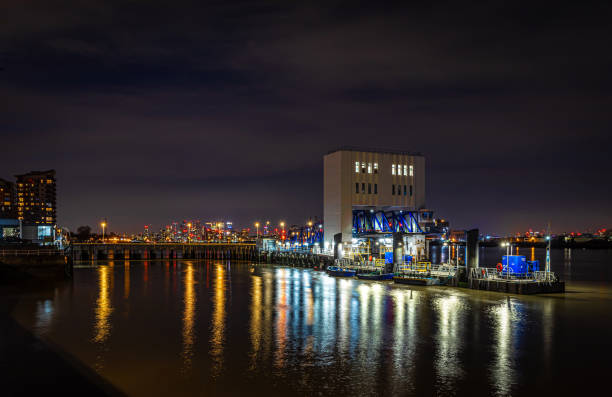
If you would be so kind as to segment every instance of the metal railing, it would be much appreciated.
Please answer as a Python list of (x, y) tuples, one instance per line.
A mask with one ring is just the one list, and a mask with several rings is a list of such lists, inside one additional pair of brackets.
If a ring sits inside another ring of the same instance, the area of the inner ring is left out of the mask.
[(422, 277), (455, 277), (457, 272), (457, 267), (445, 264), (437, 265), (433, 265), (429, 262), (416, 262), (418, 263), (400, 265), (398, 268), (398, 273), (409, 276)]
[(533, 276), (536, 281), (550, 282), (554, 282), (559, 281), (558, 276), (553, 272), (539, 271), (535, 271), (537, 272), (533, 272)]
[(520, 273), (500, 271), (496, 268), (488, 268), (480, 267), (470, 269), (470, 278), (474, 279), (501, 280), (526, 281), (549, 282), (558, 281), (558, 277), (554, 272), (538, 271), (527, 273)]
[(334, 262), (335, 266), (342, 267), (348, 267), (353, 265), (353, 263), (351, 259), (349, 258), (343, 258), (339, 259), (336, 259)]
[(336, 259), (334, 263), (337, 267), (349, 268), (360, 272), (371, 271), (371, 272), (383, 270), (385, 267), (385, 259), (376, 259), (364, 261), (356, 261), (350, 258), (343, 258), (341, 259)]
[(52, 249), (45, 250), (0, 250), (0, 256), (34, 256), (55, 255), (64, 255), (63, 251)]
[(193, 246), (220, 246), (218, 245), (227, 246), (255, 246), (255, 243), (237, 242), (124, 242), (119, 241), (115, 242), (110, 240), (105, 242), (72, 242), (71, 244), (74, 246), (88, 246), (97, 245), (104, 246), (121, 245), (144, 246), (178, 245)]
[(432, 275), (441, 276), (456, 276), (457, 271), (457, 267), (455, 266), (450, 265), (446, 264), (442, 264), (440, 265), (432, 265), (431, 267), (431, 271), (430, 271)]

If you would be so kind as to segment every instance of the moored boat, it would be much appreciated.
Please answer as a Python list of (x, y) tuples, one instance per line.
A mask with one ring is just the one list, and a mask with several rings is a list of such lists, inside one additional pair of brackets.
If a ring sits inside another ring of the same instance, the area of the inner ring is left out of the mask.
[(440, 285), (440, 280), (436, 277), (415, 276), (403, 275), (396, 275), (392, 278), (394, 282), (399, 284), (418, 285), (424, 286), (435, 285)]
[(351, 269), (346, 268), (342, 268), (335, 266), (331, 266), (327, 268), (327, 272), (330, 276), (341, 277), (352, 277), (356, 275), (356, 271)]
[(393, 273), (372, 272), (370, 273), (366, 273), (358, 274), (357, 277), (358, 279), (369, 280), (389, 280), (393, 279), (394, 275)]

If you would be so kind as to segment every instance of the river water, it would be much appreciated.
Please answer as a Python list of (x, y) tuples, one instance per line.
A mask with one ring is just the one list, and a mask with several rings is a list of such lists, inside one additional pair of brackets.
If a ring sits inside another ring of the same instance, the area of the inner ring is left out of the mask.
[[(118, 390), (132, 396), (183, 395), (473, 395), (521, 395), (528, 394), (573, 395), (593, 392), (606, 385), (612, 366), (612, 251), (552, 250), (552, 266), (567, 283), (567, 293), (535, 296), (522, 296), (444, 287), (414, 287), (330, 277), (324, 273), (307, 269), (222, 262), (170, 261), (111, 261), (75, 268), (73, 281), (56, 286), (50, 294), (21, 293), (9, 314), (35, 337), (92, 371)], [(481, 263), (495, 264), (504, 252), (497, 248), (481, 249)], [(521, 254), (543, 260), (544, 250), (521, 249)]]

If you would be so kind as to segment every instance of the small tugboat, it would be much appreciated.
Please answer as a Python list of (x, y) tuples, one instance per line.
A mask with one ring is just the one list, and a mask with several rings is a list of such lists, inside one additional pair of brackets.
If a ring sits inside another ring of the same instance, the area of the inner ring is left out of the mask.
[(327, 268), (327, 272), (330, 276), (339, 277), (352, 277), (356, 275), (356, 271), (351, 269), (338, 267), (336, 266), (331, 266)]
[(357, 277), (358, 279), (369, 280), (392, 280), (394, 276), (394, 273), (384, 273), (381, 271), (376, 271), (374, 272), (358, 274)]

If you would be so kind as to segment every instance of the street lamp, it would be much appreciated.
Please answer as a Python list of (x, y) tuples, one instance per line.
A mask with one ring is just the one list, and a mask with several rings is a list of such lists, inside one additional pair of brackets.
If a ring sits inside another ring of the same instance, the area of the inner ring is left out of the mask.
[[(510, 270), (509, 265), (510, 259), (509, 257), (511, 253), (511, 243), (509, 242), (505, 242), (501, 245), (506, 247), (506, 270), (507, 274), (506, 275), (508, 279), (509, 277)], [(502, 269), (503, 271), (503, 266)]]
[[(447, 246), (448, 248), (447, 260), (449, 267), (450, 265), (450, 261), (451, 249), (450, 244), (449, 242), (445, 242), (444, 241), (443, 246)], [(442, 251), (441, 254), (442, 256)]]
[(258, 239), (258, 232), (259, 226), (259, 222), (255, 222), (255, 224), (254, 224), (256, 228), (256, 236)]
[(284, 232), (284, 230), (285, 224), (282, 220), (280, 223), (280, 225), (281, 227)]
[(191, 237), (191, 229), (192, 225), (191, 223), (187, 223), (188, 229), (188, 243), (190, 243)]
[(102, 241), (104, 244), (105, 234), (105, 228), (107, 225), (105, 220), (104, 219), (101, 223), (103, 237), (102, 235)]
[(455, 247), (456, 249), (456, 274), (458, 274), (459, 261), (460, 257), (459, 252), (459, 243), (458, 241)]

